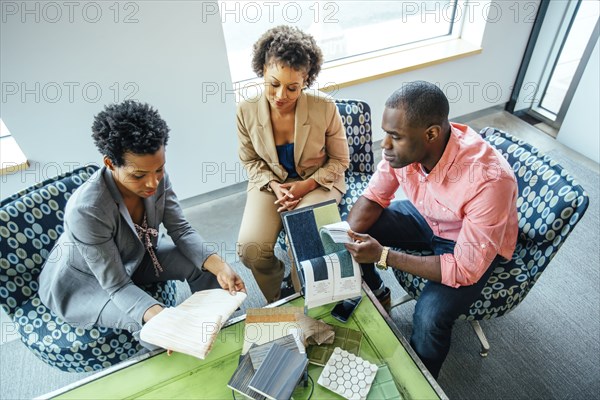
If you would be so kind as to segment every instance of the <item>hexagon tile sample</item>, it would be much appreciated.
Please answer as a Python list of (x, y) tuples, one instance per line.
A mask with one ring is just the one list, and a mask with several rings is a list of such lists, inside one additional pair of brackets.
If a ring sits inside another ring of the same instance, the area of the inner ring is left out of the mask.
[(337, 346), (324, 368), (319, 378), (317, 383), (326, 388), (342, 396), (347, 399), (356, 400), (362, 400), (366, 399), (379, 367), (349, 352), (338, 347)]

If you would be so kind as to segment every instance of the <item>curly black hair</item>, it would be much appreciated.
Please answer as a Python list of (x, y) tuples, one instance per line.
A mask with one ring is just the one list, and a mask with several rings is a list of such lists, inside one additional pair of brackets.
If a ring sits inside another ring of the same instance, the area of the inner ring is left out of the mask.
[(386, 108), (398, 109), (403, 108), (409, 125), (416, 128), (427, 127), (435, 124), (444, 127), (448, 125), (449, 103), (447, 98), (441, 89), (434, 84), (426, 81), (414, 81), (403, 84), (401, 88), (396, 90), (387, 100), (385, 104)]
[(267, 63), (277, 62), (293, 68), (297, 70), (305, 70), (307, 73), (307, 86), (311, 86), (320, 71), (323, 60), (323, 56), (321, 50), (312, 36), (303, 32), (297, 28), (284, 25), (280, 25), (265, 32), (253, 46), (253, 51), (252, 66), (253, 70), (259, 77), (263, 77), (264, 67)]
[(117, 168), (124, 164), (124, 154), (128, 152), (135, 154), (154, 154), (162, 146), (167, 144), (169, 136), (169, 129), (166, 123), (160, 116), (157, 111), (149, 105), (131, 100), (127, 100), (121, 103), (105, 106), (104, 110), (96, 115), (92, 127), (92, 136), (97, 147), (102, 155), (107, 156)]

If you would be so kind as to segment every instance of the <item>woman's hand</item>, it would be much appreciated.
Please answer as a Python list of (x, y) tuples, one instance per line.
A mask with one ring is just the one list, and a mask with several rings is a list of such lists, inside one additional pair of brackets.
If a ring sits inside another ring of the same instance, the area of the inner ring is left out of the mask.
[(309, 178), (305, 180), (286, 183), (281, 184), (280, 186), (283, 190), (287, 190), (288, 197), (290, 194), (294, 199), (303, 198), (307, 194), (319, 187), (319, 185), (313, 178)]
[(232, 295), (239, 291), (246, 292), (245, 285), (240, 276), (226, 263), (225, 266), (216, 276), (219, 283), (224, 290), (228, 290)]
[[(164, 309), (161, 305), (157, 304), (154, 305), (147, 309), (143, 316), (143, 320), (145, 324), (146, 323), (155, 316), (159, 313), (163, 311)], [(170, 356), (173, 352), (172, 350), (167, 349), (167, 355)]]
[(301, 198), (296, 199), (287, 189), (281, 187), (282, 184), (275, 181), (271, 181), (269, 185), (277, 198), (274, 204), (279, 205), (277, 212), (288, 211), (293, 210), (297, 205), (300, 202)]
[(224, 290), (228, 290), (232, 295), (239, 291), (246, 292), (245, 284), (239, 275), (224, 261), (217, 254), (213, 254), (207, 258), (203, 266), (209, 271), (215, 275), (219, 284)]
[(314, 179), (310, 178), (306, 180), (280, 184), (278, 182), (272, 181), (270, 185), (277, 197), (275, 204), (281, 206), (276, 210), (279, 212), (293, 210), (298, 204), (304, 196), (319, 187), (318, 183)]
[(161, 305), (157, 304), (154, 305), (147, 309), (143, 316), (143, 320), (145, 324), (147, 322), (159, 313), (164, 309)]

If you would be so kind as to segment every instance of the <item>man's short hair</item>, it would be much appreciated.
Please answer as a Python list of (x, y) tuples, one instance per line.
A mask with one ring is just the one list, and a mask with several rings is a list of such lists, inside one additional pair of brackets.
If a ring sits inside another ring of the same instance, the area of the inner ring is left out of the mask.
[(448, 123), (449, 103), (445, 95), (440, 88), (430, 82), (422, 81), (415, 81), (404, 84), (391, 95), (387, 100), (385, 104), (386, 108), (398, 109), (402, 108), (404, 110), (409, 126), (414, 127), (428, 127), (432, 125), (437, 125), (444, 126)]

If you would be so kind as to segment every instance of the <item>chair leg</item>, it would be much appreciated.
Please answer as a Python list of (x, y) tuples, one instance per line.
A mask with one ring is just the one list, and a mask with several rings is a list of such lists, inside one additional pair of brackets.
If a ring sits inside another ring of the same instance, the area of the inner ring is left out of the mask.
[(408, 295), (410, 294), (406, 294), (400, 298), (397, 302), (391, 305), (390, 309), (392, 309), (405, 303), (409, 301), (413, 300), (412, 296)]
[(479, 321), (473, 320), (470, 321), (470, 323), (481, 344), (481, 349), (480, 353), (481, 357), (487, 357), (490, 347), (489, 343), (479, 323)]

